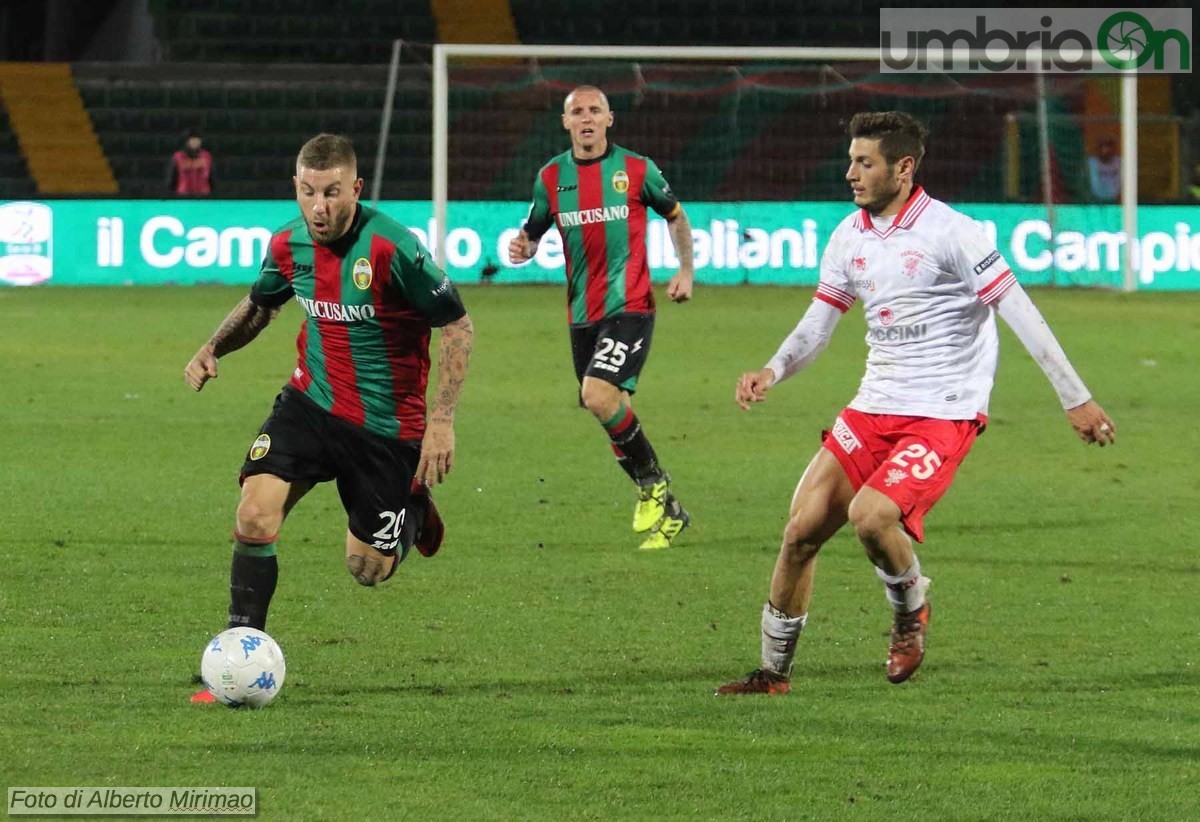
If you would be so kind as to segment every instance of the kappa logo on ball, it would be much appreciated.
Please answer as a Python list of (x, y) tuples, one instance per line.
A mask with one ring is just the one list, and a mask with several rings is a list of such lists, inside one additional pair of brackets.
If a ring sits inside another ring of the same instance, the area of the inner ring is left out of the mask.
[(255, 461), (262, 459), (269, 452), (271, 444), (271, 437), (267, 434), (263, 433), (258, 436), (252, 445), (249, 454), (250, 460)]
[(623, 194), (629, 189), (629, 178), (626, 172), (622, 170), (615, 172), (612, 178), (612, 184), (615, 191)]
[(352, 273), (354, 285), (360, 290), (366, 290), (370, 288), (373, 280), (373, 272), (369, 260), (359, 257), (354, 263)]

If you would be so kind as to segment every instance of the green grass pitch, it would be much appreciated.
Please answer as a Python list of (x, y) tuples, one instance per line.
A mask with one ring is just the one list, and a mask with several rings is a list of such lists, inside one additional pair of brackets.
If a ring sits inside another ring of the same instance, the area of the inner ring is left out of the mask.
[(280, 544), (281, 577), (268, 628), (287, 654), (288, 679), (276, 703), (257, 713), (187, 703), (203, 643), (223, 626), (237, 466), (293, 364), (298, 312), (293, 306), (253, 345), (222, 360), (221, 377), (196, 396), (182, 384), (182, 366), (244, 291), (225, 288), (0, 290), (0, 649), (0, 771), (7, 786), (257, 786), (261, 819), (700, 819), (1179, 820), (1200, 818), (1200, 697), (1195, 422), (1200, 404), (1200, 295), (1035, 292), (1035, 299), (1120, 433), (1115, 449), (1084, 448), (1073, 435), (1046, 380), (1005, 327), (990, 426), (931, 516), (921, 556), (935, 606), (925, 667), (911, 683), (892, 687), (882, 673), (890, 615), (874, 571), (848, 533), (827, 544), (789, 698), (717, 700), (714, 687), (757, 666), (759, 614), (793, 486), (834, 415), (854, 394), (866, 354), (860, 311), (848, 314), (823, 357), (747, 414), (731, 402), (736, 375), (764, 363), (810, 302), (809, 289), (701, 288), (689, 306), (663, 305), (636, 407), (694, 521), (671, 551), (642, 554), (629, 527), (634, 497), (597, 424), (576, 406), (561, 289), (490, 286), (462, 290), (476, 325), (476, 353), (457, 421), (458, 462), (436, 498), (449, 526), (445, 548), (432, 561), (413, 554), (386, 586), (362, 590), (343, 568), (343, 516), (332, 486), (313, 491), (285, 526)]

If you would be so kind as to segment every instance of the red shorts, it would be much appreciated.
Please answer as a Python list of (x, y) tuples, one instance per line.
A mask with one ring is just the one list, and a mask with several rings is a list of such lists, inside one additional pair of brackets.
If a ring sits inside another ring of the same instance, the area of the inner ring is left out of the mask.
[(897, 504), (902, 513), (901, 522), (906, 531), (919, 542), (923, 540), (923, 517), (949, 488), (958, 467), (970, 449), (981, 428), (982, 420), (944, 420), (925, 417), (871, 414), (847, 408), (838, 416), (832, 430), (822, 432), (822, 445), (837, 458), (856, 492), (864, 485), (879, 491)]

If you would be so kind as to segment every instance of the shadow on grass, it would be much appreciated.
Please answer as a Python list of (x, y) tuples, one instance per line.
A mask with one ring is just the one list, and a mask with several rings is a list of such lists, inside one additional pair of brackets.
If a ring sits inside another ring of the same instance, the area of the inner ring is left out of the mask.
[(1092, 569), (1119, 574), (1178, 574), (1189, 575), (1200, 574), (1200, 563), (1163, 560), (1134, 562), (1125, 556), (1082, 558), (1069, 558), (1064, 556), (1016, 557), (1009, 555), (973, 553), (952, 553), (934, 549), (939, 563), (973, 566), (1010, 568), (1030, 568), (1044, 572), (1069, 568)]
[[(430, 682), (431, 677), (410, 674), (407, 682), (384, 685), (314, 687), (303, 681), (291, 686), (305, 691), (301, 698), (306, 704), (339, 703), (365, 695), (387, 695), (453, 697), (492, 696), (503, 699), (517, 697), (537, 696), (558, 698), (599, 697), (609, 699), (614, 695), (633, 691), (684, 696), (691, 694), (706, 698), (721, 684), (745, 675), (749, 671), (733, 666), (720, 669), (714, 666), (686, 670), (669, 670), (662, 668), (630, 668), (623, 671), (522, 678), (494, 678), (465, 682), (459, 678), (443, 682)], [(805, 670), (803, 679), (807, 683), (822, 682), (822, 688), (846, 689), (877, 679), (884, 683), (882, 662), (877, 664), (819, 665)]]
[(929, 528), (932, 539), (944, 535), (986, 535), (990, 538), (1000, 534), (1013, 533), (1063, 531), (1076, 531), (1082, 534), (1090, 532), (1107, 523), (1128, 523), (1128, 517), (1113, 514), (1099, 515), (1094, 512), (1089, 512), (1078, 517), (1046, 518), (1016, 520), (1012, 519), (990, 522), (978, 520), (960, 523), (932, 523)]

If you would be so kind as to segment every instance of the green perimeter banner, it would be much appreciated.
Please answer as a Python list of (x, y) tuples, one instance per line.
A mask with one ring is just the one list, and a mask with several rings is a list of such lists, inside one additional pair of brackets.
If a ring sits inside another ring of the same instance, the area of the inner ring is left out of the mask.
[[(71, 285), (248, 284), (254, 280), (271, 233), (298, 214), (293, 201), (146, 200), (48, 200), (44, 201), (0, 201), (0, 283), (16, 285)], [(685, 203), (693, 228), (697, 281), (706, 284), (816, 284), (821, 253), (834, 227), (853, 210), (847, 203), (815, 202), (773, 203)], [(981, 222), (1024, 285), (1120, 287), (1124, 238), (1118, 206), (1058, 206), (1053, 234), (1042, 207), (1031, 205), (964, 203), (960, 209)], [(489, 275), (495, 283), (563, 282), (562, 246), (556, 230), (548, 232), (534, 261), (518, 267), (508, 265), (506, 247), (527, 213), (526, 202), (465, 202), (449, 204), (446, 260), (449, 273), (457, 282), (470, 283)], [(1200, 291), (1200, 206), (1139, 206), (1139, 239), (1135, 249), (1139, 289)], [(648, 258), (655, 280), (666, 280), (678, 264), (664, 221), (655, 218), (647, 231)], [(427, 245), (433, 225), (428, 201), (385, 201), (381, 210), (411, 228)]]

